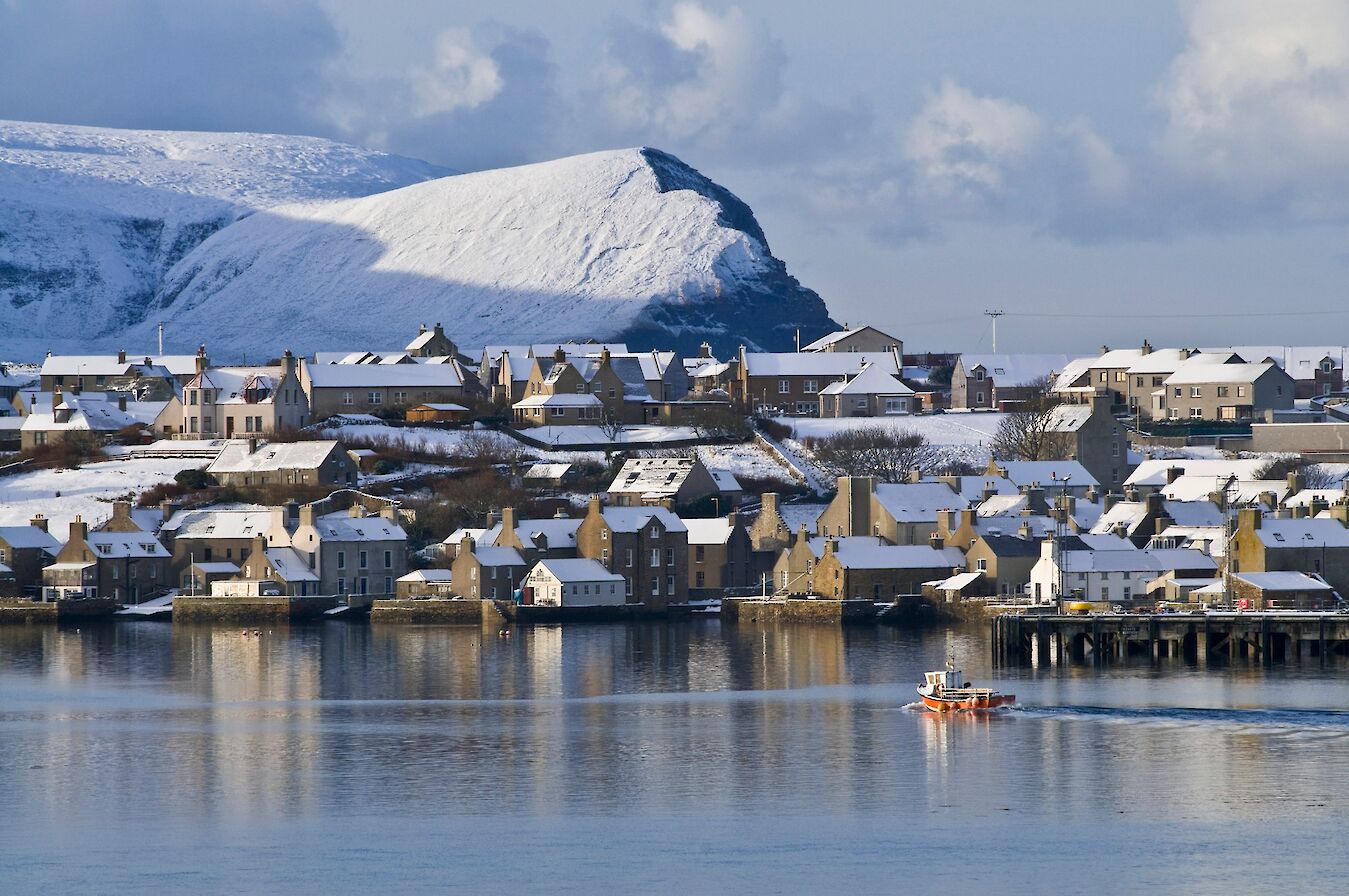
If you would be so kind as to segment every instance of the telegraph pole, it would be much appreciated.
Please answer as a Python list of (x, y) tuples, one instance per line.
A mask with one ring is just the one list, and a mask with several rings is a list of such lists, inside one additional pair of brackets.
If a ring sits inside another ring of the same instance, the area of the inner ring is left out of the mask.
[(993, 353), (997, 353), (997, 322), (999, 317), (1004, 316), (1006, 312), (1001, 309), (989, 309), (983, 313), (990, 318), (992, 323), (992, 349)]

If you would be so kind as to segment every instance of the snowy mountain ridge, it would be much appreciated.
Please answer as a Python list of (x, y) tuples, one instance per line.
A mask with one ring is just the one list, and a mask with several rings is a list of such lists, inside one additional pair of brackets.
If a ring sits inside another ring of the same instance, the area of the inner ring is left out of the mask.
[(514, 168), (450, 176), (428, 164), (312, 138), (130, 131), (0, 122), (0, 355), (23, 357), (75, 346), (149, 350), (157, 323), (164, 320), (171, 350), (190, 350), (205, 341), (213, 357), (270, 356), (285, 348), (307, 351), (403, 344), (420, 323), (442, 321), (460, 346), (596, 337), (692, 350), (705, 339), (726, 354), (742, 341), (755, 348), (788, 348), (798, 327), (811, 339), (832, 327), (822, 299), (796, 282), (774, 256), (749, 206), (674, 157), (650, 148), (603, 152)]

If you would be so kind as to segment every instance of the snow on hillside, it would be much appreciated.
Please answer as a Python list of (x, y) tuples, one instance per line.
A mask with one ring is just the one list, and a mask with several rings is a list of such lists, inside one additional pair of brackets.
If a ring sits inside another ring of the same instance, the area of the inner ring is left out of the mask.
[(172, 481), (174, 476), (183, 469), (203, 467), (206, 462), (201, 459), (134, 459), (88, 464), (77, 469), (43, 469), (0, 478), (0, 526), (25, 525), (39, 511), (49, 519), (49, 532), (64, 542), (71, 522), (77, 514), (92, 526), (111, 516), (113, 500), (126, 497), (132, 499), (155, 485)]
[(281, 204), (368, 195), (451, 173), (425, 163), (316, 138), (253, 134), (137, 131), (0, 121), (0, 356), (36, 358), (49, 348), (73, 348), (73, 339), (105, 336), (141, 320), (171, 266), (212, 233), (251, 212)]
[(679, 161), (655, 150), (628, 150), (597, 153), (515, 168), (460, 175), (348, 201), (284, 207), (252, 216), (212, 236), (170, 271), (155, 312), (138, 332), (147, 339), (155, 318), (167, 317), (178, 331), (204, 334), (215, 355), (241, 351), (333, 350), (362, 345), (400, 344), (420, 321), (445, 321), (461, 346), (600, 337), (694, 349), (705, 337), (729, 352), (742, 340), (785, 349), (798, 325), (811, 338), (832, 328), (822, 301), (791, 278), (772, 255), (748, 206)]

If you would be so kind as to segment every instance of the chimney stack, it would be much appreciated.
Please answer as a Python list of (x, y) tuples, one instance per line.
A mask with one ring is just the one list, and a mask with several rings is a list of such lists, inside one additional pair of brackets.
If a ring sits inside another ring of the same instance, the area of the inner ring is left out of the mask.
[(34, 515), (29, 524), (35, 528), (39, 529), (44, 532), (49, 532), (49, 521), (40, 511)]
[(206, 354), (206, 348), (204, 344), (201, 344), (196, 355), (195, 362), (196, 372), (201, 373), (207, 370), (210, 366), (209, 359)]
[(121, 365), (126, 363), (126, 353), (124, 349), (119, 349), (117, 355), (117, 363)]
[(124, 412), (127, 410), (127, 397), (125, 393), (119, 393), (117, 400), (117, 404), (119, 411)]

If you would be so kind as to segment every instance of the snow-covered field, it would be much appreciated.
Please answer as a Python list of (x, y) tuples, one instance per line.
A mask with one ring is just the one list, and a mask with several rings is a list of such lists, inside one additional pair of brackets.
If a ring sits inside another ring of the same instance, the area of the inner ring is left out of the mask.
[(142, 492), (158, 484), (170, 481), (181, 470), (206, 466), (204, 459), (176, 459), (119, 460), (89, 464), (74, 470), (45, 469), (0, 478), (0, 525), (24, 525), (39, 511), (49, 519), (52, 534), (64, 541), (71, 521), (77, 514), (92, 525), (111, 515), (111, 501), (126, 497), (133, 499)]
[(398, 427), (384, 424), (345, 423), (320, 430), (321, 437), (340, 440), (353, 447), (363, 447), (368, 443), (430, 454), (451, 454), (463, 448), (467, 440), (486, 438), (499, 438), (511, 441), (508, 436), (468, 429), (444, 429), (433, 427)]
[(526, 438), (543, 446), (593, 445), (598, 449), (608, 446), (618, 449), (637, 448), (657, 443), (690, 441), (698, 438), (697, 434), (691, 427), (654, 425), (628, 425), (618, 439), (612, 441), (599, 426), (555, 426), (532, 427), (521, 431)]
[(707, 467), (728, 471), (737, 478), (773, 479), (791, 483), (793, 479), (783, 465), (755, 443), (731, 445), (701, 446), (696, 449), (698, 456)]
[(876, 426), (917, 432), (925, 436), (931, 444), (942, 446), (987, 446), (1005, 415), (1000, 413), (947, 413), (946, 414), (891, 417), (832, 419), (780, 417), (776, 421), (792, 428), (797, 442), (809, 437), (819, 437), (845, 430), (871, 426)]

